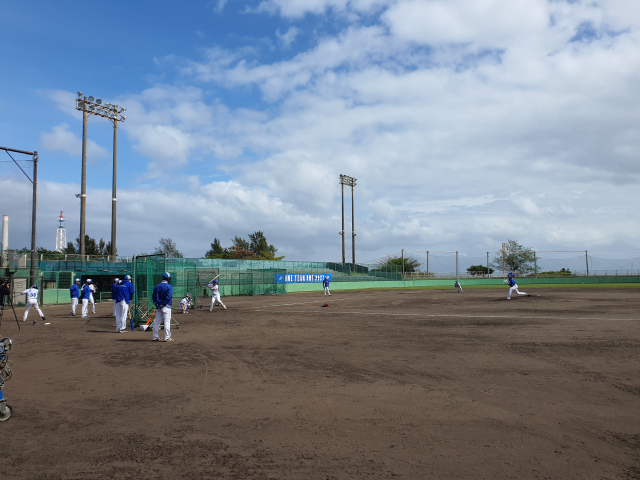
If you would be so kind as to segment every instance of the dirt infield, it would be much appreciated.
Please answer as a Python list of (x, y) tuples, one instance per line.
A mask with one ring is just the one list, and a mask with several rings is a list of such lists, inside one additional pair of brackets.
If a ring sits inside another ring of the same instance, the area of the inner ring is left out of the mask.
[(640, 289), (536, 289), (528, 291), (536, 295), (505, 300), (506, 290), (469, 290), (457, 295), (451, 290), (339, 292), (325, 298), (322, 293), (251, 297), (225, 297), (226, 309), (198, 309), (187, 315), (173, 314), (182, 325), (173, 331), (174, 343), (151, 342), (151, 332), (116, 333), (110, 304), (98, 305), (98, 314), (88, 321), (67, 314), (68, 306), (43, 307), (49, 325), (31, 326), (35, 310), (19, 332), (14, 320), (5, 313), (1, 334), (13, 338), (13, 376), (3, 391), (14, 411), (12, 419), (0, 424), (3, 437), (0, 475), (4, 478), (47, 479), (157, 479), (243, 478), (314, 479), (405, 478), (462, 479), (609, 479), (640, 478)]

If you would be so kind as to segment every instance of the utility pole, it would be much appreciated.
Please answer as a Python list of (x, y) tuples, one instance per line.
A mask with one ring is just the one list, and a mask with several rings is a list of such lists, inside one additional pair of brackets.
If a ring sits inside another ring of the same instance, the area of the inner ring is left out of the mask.
[(355, 269), (356, 262), (355, 251), (355, 235), (356, 237), (355, 229), (354, 220), (355, 222), (354, 209), (354, 188), (356, 184), (356, 182), (355, 184), (356, 179), (353, 179), (353, 183), (351, 184), (352, 202), (352, 258), (353, 268)]
[(502, 243), (502, 264), (503, 276), (503, 280), (506, 279), (506, 264), (505, 251), (506, 247), (505, 243)]
[[(33, 174), (33, 190), (32, 213), (32, 227), (31, 250), (30, 283), (35, 284), (35, 274), (36, 252), (36, 221), (37, 199), (37, 177), (38, 155), (37, 151), (34, 151), (33, 156), (34, 167)], [(41, 284), (41, 291), (43, 290), (43, 286)]]

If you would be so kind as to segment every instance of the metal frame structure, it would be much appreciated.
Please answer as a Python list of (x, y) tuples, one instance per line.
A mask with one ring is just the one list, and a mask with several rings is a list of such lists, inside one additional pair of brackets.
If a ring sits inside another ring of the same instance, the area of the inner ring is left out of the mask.
[[(37, 200), (37, 169), (39, 157), (37, 151), (31, 152), (8, 148), (4, 147), (0, 147), (0, 150), (4, 150), (32, 184), (33, 186), (32, 215), (31, 261), (30, 272), (30, 281), (32, 285), (35, 281), (36, 245), (36, 222)], [(34, 162), (33, 179), (31, 179), (28, 175), (11, 155), (9, 152), (19, 153), (32, 156), (32, 161)]]
[(86, 152), (87, 130), (87, 119), (92, 115), (98, 116), (109, 119), (114, 129), (113, 146), (113, 167), (112, 190), (112, 213), (111, 236), (111, 256), (116, 257), (117, 253), (116, 244), (116, 193), (117, 171), (117, 124), (127, 119), (123, 114), (127, 109), (116, 105), (108, 103), (103, 103), (101, 99), (96, 99), (92, 96), (86, 97), (82, 92), (78, 92), (78, 97), (76, 100), (76, 109), (83, 112), (82, 166), (81, 192), (80, 196), (81, 200), (80, 225), (80, 255), (85, 256), (85, 236), (86, 214)]

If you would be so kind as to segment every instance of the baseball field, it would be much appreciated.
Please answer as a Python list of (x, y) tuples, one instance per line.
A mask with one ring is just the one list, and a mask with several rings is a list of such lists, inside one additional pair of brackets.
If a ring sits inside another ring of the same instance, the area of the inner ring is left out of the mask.
[(203, 478), (300, 479), (422, 478), (439, 479), (640, 479), (640, 288), (526, 288), (532, 296), (505, 299), (507, 290), (415, 290), (336, 292), (329, 298), (320, 293), (223, 298), (229, 310), (201, 308), (184, 315), (173, 313), (180, 326), (172, 331), (174, 342), (151, 342), (151, 332), (116, 333), (111, 303), (100, 304), (90, 320), (68, 315), (69, 306), (42, 307), (47, 321), (32, 327), (33, 310), (19, 333), (11, 311), (5, 312), (1, 333), (13, 339), (13, 376), (3, 390), (14, 415), (0, 426), (4, 438), (0, 476), (18, 479), (199, 479)]

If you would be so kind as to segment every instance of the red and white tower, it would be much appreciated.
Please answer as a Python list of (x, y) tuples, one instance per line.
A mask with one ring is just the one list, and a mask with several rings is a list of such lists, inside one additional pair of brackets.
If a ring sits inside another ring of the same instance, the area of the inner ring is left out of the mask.
[(57, 218), (58, 223), (56, 235), (56, 246), (55, 251), (61, 252), (67, 247), (66, 236), (66, 219), (63, 215), (62, 210), (60, 213), (60, 217)]

